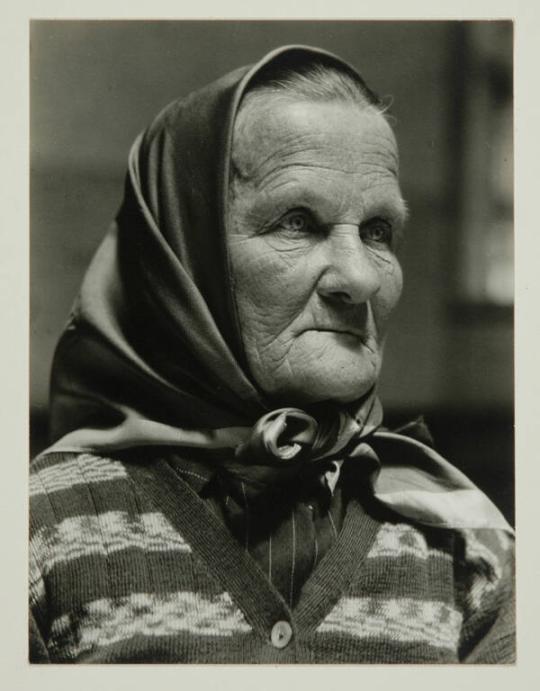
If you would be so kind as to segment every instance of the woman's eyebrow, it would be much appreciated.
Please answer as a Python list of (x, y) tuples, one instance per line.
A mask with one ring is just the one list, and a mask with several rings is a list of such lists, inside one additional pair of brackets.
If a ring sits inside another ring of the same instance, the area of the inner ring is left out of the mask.
[(368, 201), (365, 208), (365, 214), (366, 219), (370, 217), (379, 216), (391, 216), (395, 221), (401, 225), (405, 224), (409, 217), (409, 211), (406, 201), (401, 197), (398, 192), (390, 197), (385, 198), (381, 196), (375, 198)]
[[(338, 200), (328, 189), (319, 189), (301, 184), (284, 184), (270, 190), (261, 205), (264, 208), (279, 209), (306, 206), (315, 211), (332, 215), (332, 209), (341, 207)], [(363, 214), (364, 220), (377, 215), (393, 217), (398, 224), (405, 225), (409, 216), (408, 206), (404, 199), (398, 193), (390, 198), (379, 198), (372, 200), (368, 199), (363, 207)], [(331, 223), (340, 219), (327, 218), (327, 222)]]
[(409, 210), (406, 201), (401, 198), (391, 204), (390, 210), (400, 225), (405, 225), (409, 217)]

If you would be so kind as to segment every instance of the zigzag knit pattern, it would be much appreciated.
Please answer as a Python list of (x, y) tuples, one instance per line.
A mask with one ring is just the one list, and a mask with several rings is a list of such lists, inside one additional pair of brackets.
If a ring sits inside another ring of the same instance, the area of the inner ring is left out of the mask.
[[(202, 502), (174, 473), (167, 474), (165, 464), (139, 465), (91, 455), (46, 454), (32, 463), (31, 482), (30, 602), (34, 634), (31, 641), (32, 662), (332, 663), (454, 663), (458, 662), (507, 663), (514, 660), (512, 539), (497, 531), (469, 531), (427, 530), (366, 511), (359, 502), (351, 502), (338, 540), (307, 581), (295, 608), (291, 610), (257, 565)], [(290, 634), (287, 641), (276, 644), (275, 627), (284, 623)]]

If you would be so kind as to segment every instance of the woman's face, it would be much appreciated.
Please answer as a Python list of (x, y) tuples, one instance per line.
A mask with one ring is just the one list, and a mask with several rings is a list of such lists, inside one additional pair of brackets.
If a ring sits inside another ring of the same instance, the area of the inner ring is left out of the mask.
[(400, 297), (403, 276), (394, 249), (406, 215), (398, 183), (398, 157), (394, 135), (383, 117), (374, 111), (339, 103), (292, 102), (280, 99), (262, 101), (263, 97), (253, 100), (237, 118), (233, 150), (234, 174), (228, 210), (228, 239), (240, 325), (249, 367), (259, 387), (276, 401), (286, 404), (334, 400), (347, 403), (360, 397), (372, 387), (380, 371), (386, 322)]

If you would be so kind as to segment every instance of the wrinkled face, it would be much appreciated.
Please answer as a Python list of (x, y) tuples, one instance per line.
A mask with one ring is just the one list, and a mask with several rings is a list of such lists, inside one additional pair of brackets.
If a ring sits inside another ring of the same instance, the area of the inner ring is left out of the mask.
[(406, 216), (397, 178), (398, 155), (393, 133), (381, 114), (352, 105), (337, 103), (290, 102), (282, 99), (265, 102), (254, 100), (239, 116), (235, 131), (233, 158), (236, 173), (231, 191), (228, 214), (228, 240), (240, 324), (249, 368), (261, 390), (285, 406), (327, 400), (350, 402), (365, 394), (375, 382), (380, 370), (386, 322), (399, 298), (403, 279), (394, 248)]

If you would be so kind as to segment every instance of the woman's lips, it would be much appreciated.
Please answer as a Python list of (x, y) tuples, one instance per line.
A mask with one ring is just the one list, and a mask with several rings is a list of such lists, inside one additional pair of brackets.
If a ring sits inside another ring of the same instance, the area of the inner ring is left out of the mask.
[(362, 347), (367, 349), (372, 355), (376, 356), (379, 348), (376, 337), (371, 333), (366, 333), (366, 330), (351, 328), (347, 328), (335, 326), (331, 327), (321, 327), (317, 326), (304, 329), (299, 335), (310, 332), (335, 334), (349, 338), (353, 340), (355, 347), (359, 345)]

